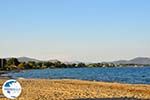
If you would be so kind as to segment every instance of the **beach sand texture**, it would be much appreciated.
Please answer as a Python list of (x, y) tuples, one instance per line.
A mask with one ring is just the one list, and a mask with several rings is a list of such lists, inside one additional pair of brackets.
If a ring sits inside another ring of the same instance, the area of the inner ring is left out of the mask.
[[(61, 80), (55, 80), (37, 79), (21, 79), (17, 81), (19, 81), (22, 87), (22, 92), (21, 96), (16, 100), (138, 100), (138, 99), (143, 100), (145, 99), (150, 100), (150, 85), (140, 85), (122, 84), (116, 83), (98, 82), (87, 81), (75, 80), (71, 80), (67, 79)], [(0, 96), (1, 96), (0, 100), (9, 100), (3, 97), (2, 96), (2, 92), (0, 89)], [(2, 89), (2, 84), (6, 81), (5, 79), (1, 79), (0, 82), (0, 86)], [(137, 99), (133, 99), (134, 98), (135, 98)]]

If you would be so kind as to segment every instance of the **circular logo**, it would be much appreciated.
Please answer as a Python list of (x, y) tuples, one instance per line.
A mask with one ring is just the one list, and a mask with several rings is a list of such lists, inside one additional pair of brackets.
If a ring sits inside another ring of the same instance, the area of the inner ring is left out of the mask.
[(8, 80), (3, 84), (2, 89), (2, 91), (5, 97), (9, 98), (10, 99), (16, 99), (21, 93), (22, 89), (20, 83), (13, 79), (9, 80)]

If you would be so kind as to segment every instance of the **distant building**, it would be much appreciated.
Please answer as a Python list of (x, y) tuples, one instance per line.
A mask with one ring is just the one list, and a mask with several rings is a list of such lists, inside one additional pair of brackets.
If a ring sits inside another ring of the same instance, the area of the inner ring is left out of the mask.
[(0, 68), (3, 68), (6, 64), (6, 59), (0, 59)]
[(3, 62), (1, 58), (0, 61), (0, 69), (3, 65)]

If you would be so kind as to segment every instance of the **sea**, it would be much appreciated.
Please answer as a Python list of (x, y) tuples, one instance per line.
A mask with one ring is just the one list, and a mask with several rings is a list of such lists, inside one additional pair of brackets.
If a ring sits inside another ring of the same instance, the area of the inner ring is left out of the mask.
[(13, 78), (25, 78), (29, 79), (33, 78), (40, 79), (77, 79), (82, 80), (95, 81), (112, 82), (124, 83), (135, 84), (150, 84), (150, 66), (144, 67), (132, 67), (128, 66), (130, 67), (116, 67), (110, 68), (106, 67), (98, 68), (66, 68), (48, 69), (50, 68), (45, 69), (41, 69), (25, 70), (18, 72), (11, 72), (7, 74)]

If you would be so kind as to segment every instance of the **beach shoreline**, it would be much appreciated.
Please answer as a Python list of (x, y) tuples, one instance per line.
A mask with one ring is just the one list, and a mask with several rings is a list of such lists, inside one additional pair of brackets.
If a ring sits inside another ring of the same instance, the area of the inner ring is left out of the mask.
[(3, 79), (11, 79), (12, 77), (13, 76), (9, 76), (8, 73), (10, 72), (6, 71), (0, 71), (0, 80)]
[[(116, 100), (114, 99), (121, 100), (134, 100), (141, 99), (139, 100), (149, 99), (150, 97), (150, 85), (136, 84), (128, 84), (116, 83), (104, 82), (86, 81), (81, 80), (63, 79), (54, 79), (50, 80), (46, 79), (18, 79), (22, 87), (22, 93), (20, 97), (19, 96), (19, 100), (62, 100), (86, 100), (84, 99), (93, 100)], [(0, 82), (0, 86), (1, 88), (2, 84), (7, 80), (5, 79), (1, 79)], [(0, 100), (7, 100), (4, 98), (0, 98)], [(2, 94), (2, 91), (0, 91), (0, 94)]]

